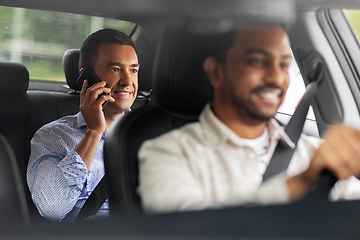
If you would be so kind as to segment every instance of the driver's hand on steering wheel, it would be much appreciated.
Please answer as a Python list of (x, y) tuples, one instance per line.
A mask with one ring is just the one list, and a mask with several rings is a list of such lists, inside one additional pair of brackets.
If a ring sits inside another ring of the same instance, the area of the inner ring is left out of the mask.
[(323, 170), (328, 170), (334, 174), (337, 179), (346, 179), (353, 175), (358, 176), (360, 172), (360, 131), (346, 126), (330, 126), (327, 133), (324, 137), (324, 141), (315, 153), (311, 161), (307, 170), (301, 174), (288, 179), (287, 184), (289, 189), (290, 195), (292, 199), (298, 199), (306, 194), (310, 185), (319, 178)]

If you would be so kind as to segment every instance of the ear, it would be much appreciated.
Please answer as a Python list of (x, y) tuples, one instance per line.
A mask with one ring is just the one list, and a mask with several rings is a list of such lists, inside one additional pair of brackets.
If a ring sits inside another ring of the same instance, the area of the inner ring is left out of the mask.
[(223, 65), (219, 62), (213, 57), (208, 57), (204, 60), (203, 64), (203, 68), (208, 77), (210, 84), (213, 88), (217, 88), (221, 84), (223, 77)]

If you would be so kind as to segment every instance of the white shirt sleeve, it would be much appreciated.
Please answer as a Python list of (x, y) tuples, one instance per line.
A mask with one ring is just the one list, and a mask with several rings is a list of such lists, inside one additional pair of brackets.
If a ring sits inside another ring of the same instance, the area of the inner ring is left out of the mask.
[[(211, 208), (217, 208), (244, 205), (265, 205), (270, 204), (285, 203), (289, 201), (289, 194), (286, 185), (286, 178), (285, 174), (278, 175), (270, 179), (259, 187), (253, 194), (241, 194), (227, 198), (223, 201), (216, 202), (212, 197), (205, 193), (206, 192), (203, 181), (208, 181), (212, 178), (204, 179), (200, 176), (206, 176), (207, 169), (198, 169), (190, 167), (188, 162), (191, 157), (180, 141), (173, 141), (167, 136), (152, 141), (148, 141), (144, 143), (139, 152), (139, 184), (138, 193), (141, 198), (143, 207), (145, 211), (150, 213), (161, 212), (182, 211), (197, 210)], [(209, 164), (209, 168), (214, 167)], [(200, 170), (203, 173), (199, 174)]]
[(157, 142), (146, 142), (140, 150), (139, 155), (140, 162), (139, 167), (139, 180), (140, 184), (138, 191), (141, 198), (144, 210), (148, 212), (159, 212), (178, 211), (202, 209), (209, 207), (211, 204), (203, 195), (202, 189), (199, 183), (194, 177), (189, 168), (179, 148), (176, 143), (166, 142), (158, 146)]

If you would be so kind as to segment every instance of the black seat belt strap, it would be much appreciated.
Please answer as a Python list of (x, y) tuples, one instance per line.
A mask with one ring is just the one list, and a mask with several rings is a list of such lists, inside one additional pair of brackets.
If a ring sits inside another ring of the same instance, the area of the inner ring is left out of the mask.
[(91, 194), (80, 211), (76, 219), (76, 221), (82, 220), (90, 216), (95, 215), (104, 203), (108, 197), (107, 184), (106, 174), (100, 181)]
[(107, 181), (106, 174), (105, 174), (93, 191), (85, 203), (77, 216), (76, 221), (82, 220), (90, 216), (95, 215), (104, 203), (108, 197)]
[(295, 144), (295, 148), (291, 148), (284, 140), (280, 139), (272, 157), (268, 166), (263, 176), (263, 181), (265, 181), (269, 178), (287, 169), (292, 156), (296, 148), (297, 143), (300, 137), (311, 102), (316, 93), (318, 82), (319, 81), (315, 81), (308, 84), (306, 91), (303, 96), (299, 104), (289, 122), (285, 128), (285, 131), (291, 140)]
[(317, 89), (317, 85), (318, 85), (317, 81), (308, 84), (306, 91), (303, 96), (291, 119), (285, 128), (285, 131), (295, 145), (296, 145), (300, 137), (305, 121), (308, 111), (314, 96), (315, 96)]

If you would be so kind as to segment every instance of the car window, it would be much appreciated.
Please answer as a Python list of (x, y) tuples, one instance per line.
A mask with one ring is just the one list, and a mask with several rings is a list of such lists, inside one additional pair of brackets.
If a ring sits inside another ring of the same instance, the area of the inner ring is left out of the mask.
[(30, 74), (30, 80), (57, 82), (66, 82), (62, 66), (62, 58), (65, 50), (73, 48), (80, 48), (82, 43), (87, 36), (96, 31), (103, 28), (112, 28), (120, 30), (129, 35), (136, 25), (134, 23), (112, 19), (74, 14), (48, 11), (18, 8), (6, 7), (0, 6), (0, 61), (9, 61), (22, 63), (26, 66)]
[(360, 39), (360, 10), (356, 10), (344, 9), (345, 16), (346, 16), (358, 40)]

